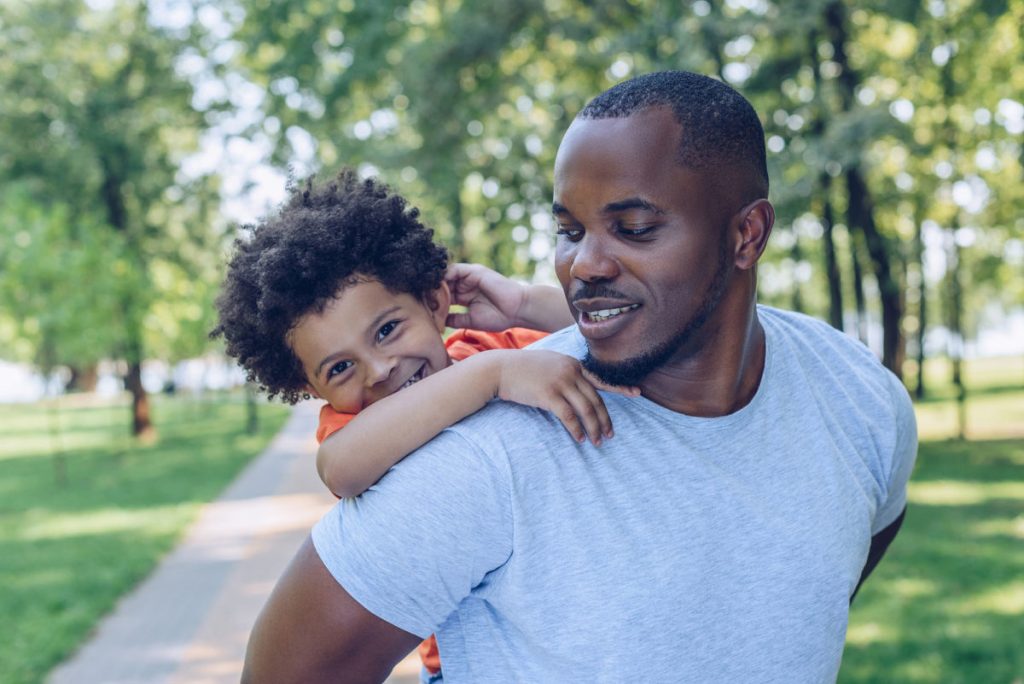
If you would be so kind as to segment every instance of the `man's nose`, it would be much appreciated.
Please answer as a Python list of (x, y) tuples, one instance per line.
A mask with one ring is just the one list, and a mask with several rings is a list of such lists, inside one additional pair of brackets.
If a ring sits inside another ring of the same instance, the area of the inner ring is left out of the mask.
[(619, 266), (606, 241), (599, 236), (585, 235), (576, 245), (575, 253), (570, 270), (570, 276), (575, 279), (587, 282), (611, 279), (618, 275)]

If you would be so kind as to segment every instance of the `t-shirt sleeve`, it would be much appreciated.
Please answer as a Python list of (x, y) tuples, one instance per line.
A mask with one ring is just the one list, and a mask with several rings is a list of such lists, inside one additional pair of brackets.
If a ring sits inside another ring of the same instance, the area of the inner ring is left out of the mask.
[(446, 346), (450, 357), (457, 361), (462, 360), (478, 352), (497, 349), (521, 349), (547, 336), (550, 333), (524, 328), (511, 328), (498, 332), (490, 332), (467, 329), (459, 329), (452, 333), (446, 340)]
[(468, 597), (511, 557), (513, 527), (508, 462), (504, 455), (488, 456), (458, 433), (448, 430), (392, 468), (382, 479), (359, 497), (342, 500), (315, 525), (312, 536), (318, 555), (333, 577), (367, 610), (399, 628), (422, 637), (429, 635)]
[(317, 443), (322, 443), (326, 438), (344, 427), (354, 418), (355, 414), (342, 413), (333, 409), (330, 404), (325, 404), (321, 409), (319, 415), (319, 422), (316, 434)]
[(916, 420), (909, 394), (899, 379), (890, 374), (890, 393), (895, 411), (896, 423), (896, 434), (895, 445), (891, 459), (885, 499), (877, 511), (872, 528), (872, 535), (877, 534), (892, 523), (905, 508), (907, 499), (907, 486), (916, 458), (918, 445)]

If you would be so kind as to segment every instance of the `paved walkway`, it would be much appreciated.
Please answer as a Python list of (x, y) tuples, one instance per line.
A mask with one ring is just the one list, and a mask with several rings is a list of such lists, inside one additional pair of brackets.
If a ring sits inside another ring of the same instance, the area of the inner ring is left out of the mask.
[[(49, 684), (219, 684), (239, 681), (248, 633), (270, 590), (313, 524), (335, 501), (318, 480), (313, 463), (317, 405), (307, 403), (297, 406), (284, 428), (216, 501), (206, 506), (179, 546), (164, 559), (149, 578), (119, 602), (114, 611), (100, 623), (92, 638), (69, 660), (51, 673)], [(397, 667), (388, 682), (392, 684), (411, 684), (417, 681), (418, 665), (414, 653)]]

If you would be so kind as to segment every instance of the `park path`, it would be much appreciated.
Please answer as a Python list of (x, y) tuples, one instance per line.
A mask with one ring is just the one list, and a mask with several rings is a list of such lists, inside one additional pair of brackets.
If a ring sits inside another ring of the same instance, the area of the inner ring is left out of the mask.
[[(317, 404), (306, 402), (295, 407), (287, 423), (262, 454), (252, 461), (216, 501), (206, 505), (183, 539), (144, 582), (119, 602), (79, 651), (50, 674), (48, 684), (219, 684), (238, 683), (249, 631), (273, 585), (317, 519), (335, 502), (320, 482), (314, 468)], [(397, 666), (388, 684), (412, 684), (418, 681), (418, 662), (413, 654)]]

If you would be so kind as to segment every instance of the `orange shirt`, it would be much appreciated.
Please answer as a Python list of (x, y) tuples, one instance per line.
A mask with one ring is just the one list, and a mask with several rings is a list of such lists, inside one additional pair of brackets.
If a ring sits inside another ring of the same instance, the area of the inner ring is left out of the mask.
[[(460, 361), (478, 352), (495, 349), (520, 349), (546, 336), (548, 333), (521, 328), (512, 328), (496, 333), (464, 329), (457, 330), (444, 342), (449, 356), (453, 361)], [(333, 409), (328, 403), (321, 408), (316, 438), (320, 442), (349, 423), (355, 414), (342, 413)], [(418, 652), (424, 666), (431, 674), (435, 674), (441, 670), (441, 662), (435, 637), (432, 635), (418, 646)]]
[[(520, 349), (548, 335), (548, 333), (521, 328), (512, 328), (499, 332), (487, 332), (465, 329), (456, 330), (445, 342), (449, 357), (455, 361), (460, 361), (478, 352), (495, 349)], [(317, 442), (323, 442), (327, 437), (348, 424), (355, 414), (342, 413), (334, 410), (329, 404), (325, 404), (320, 411), (319, 424), (316, 434)]]

